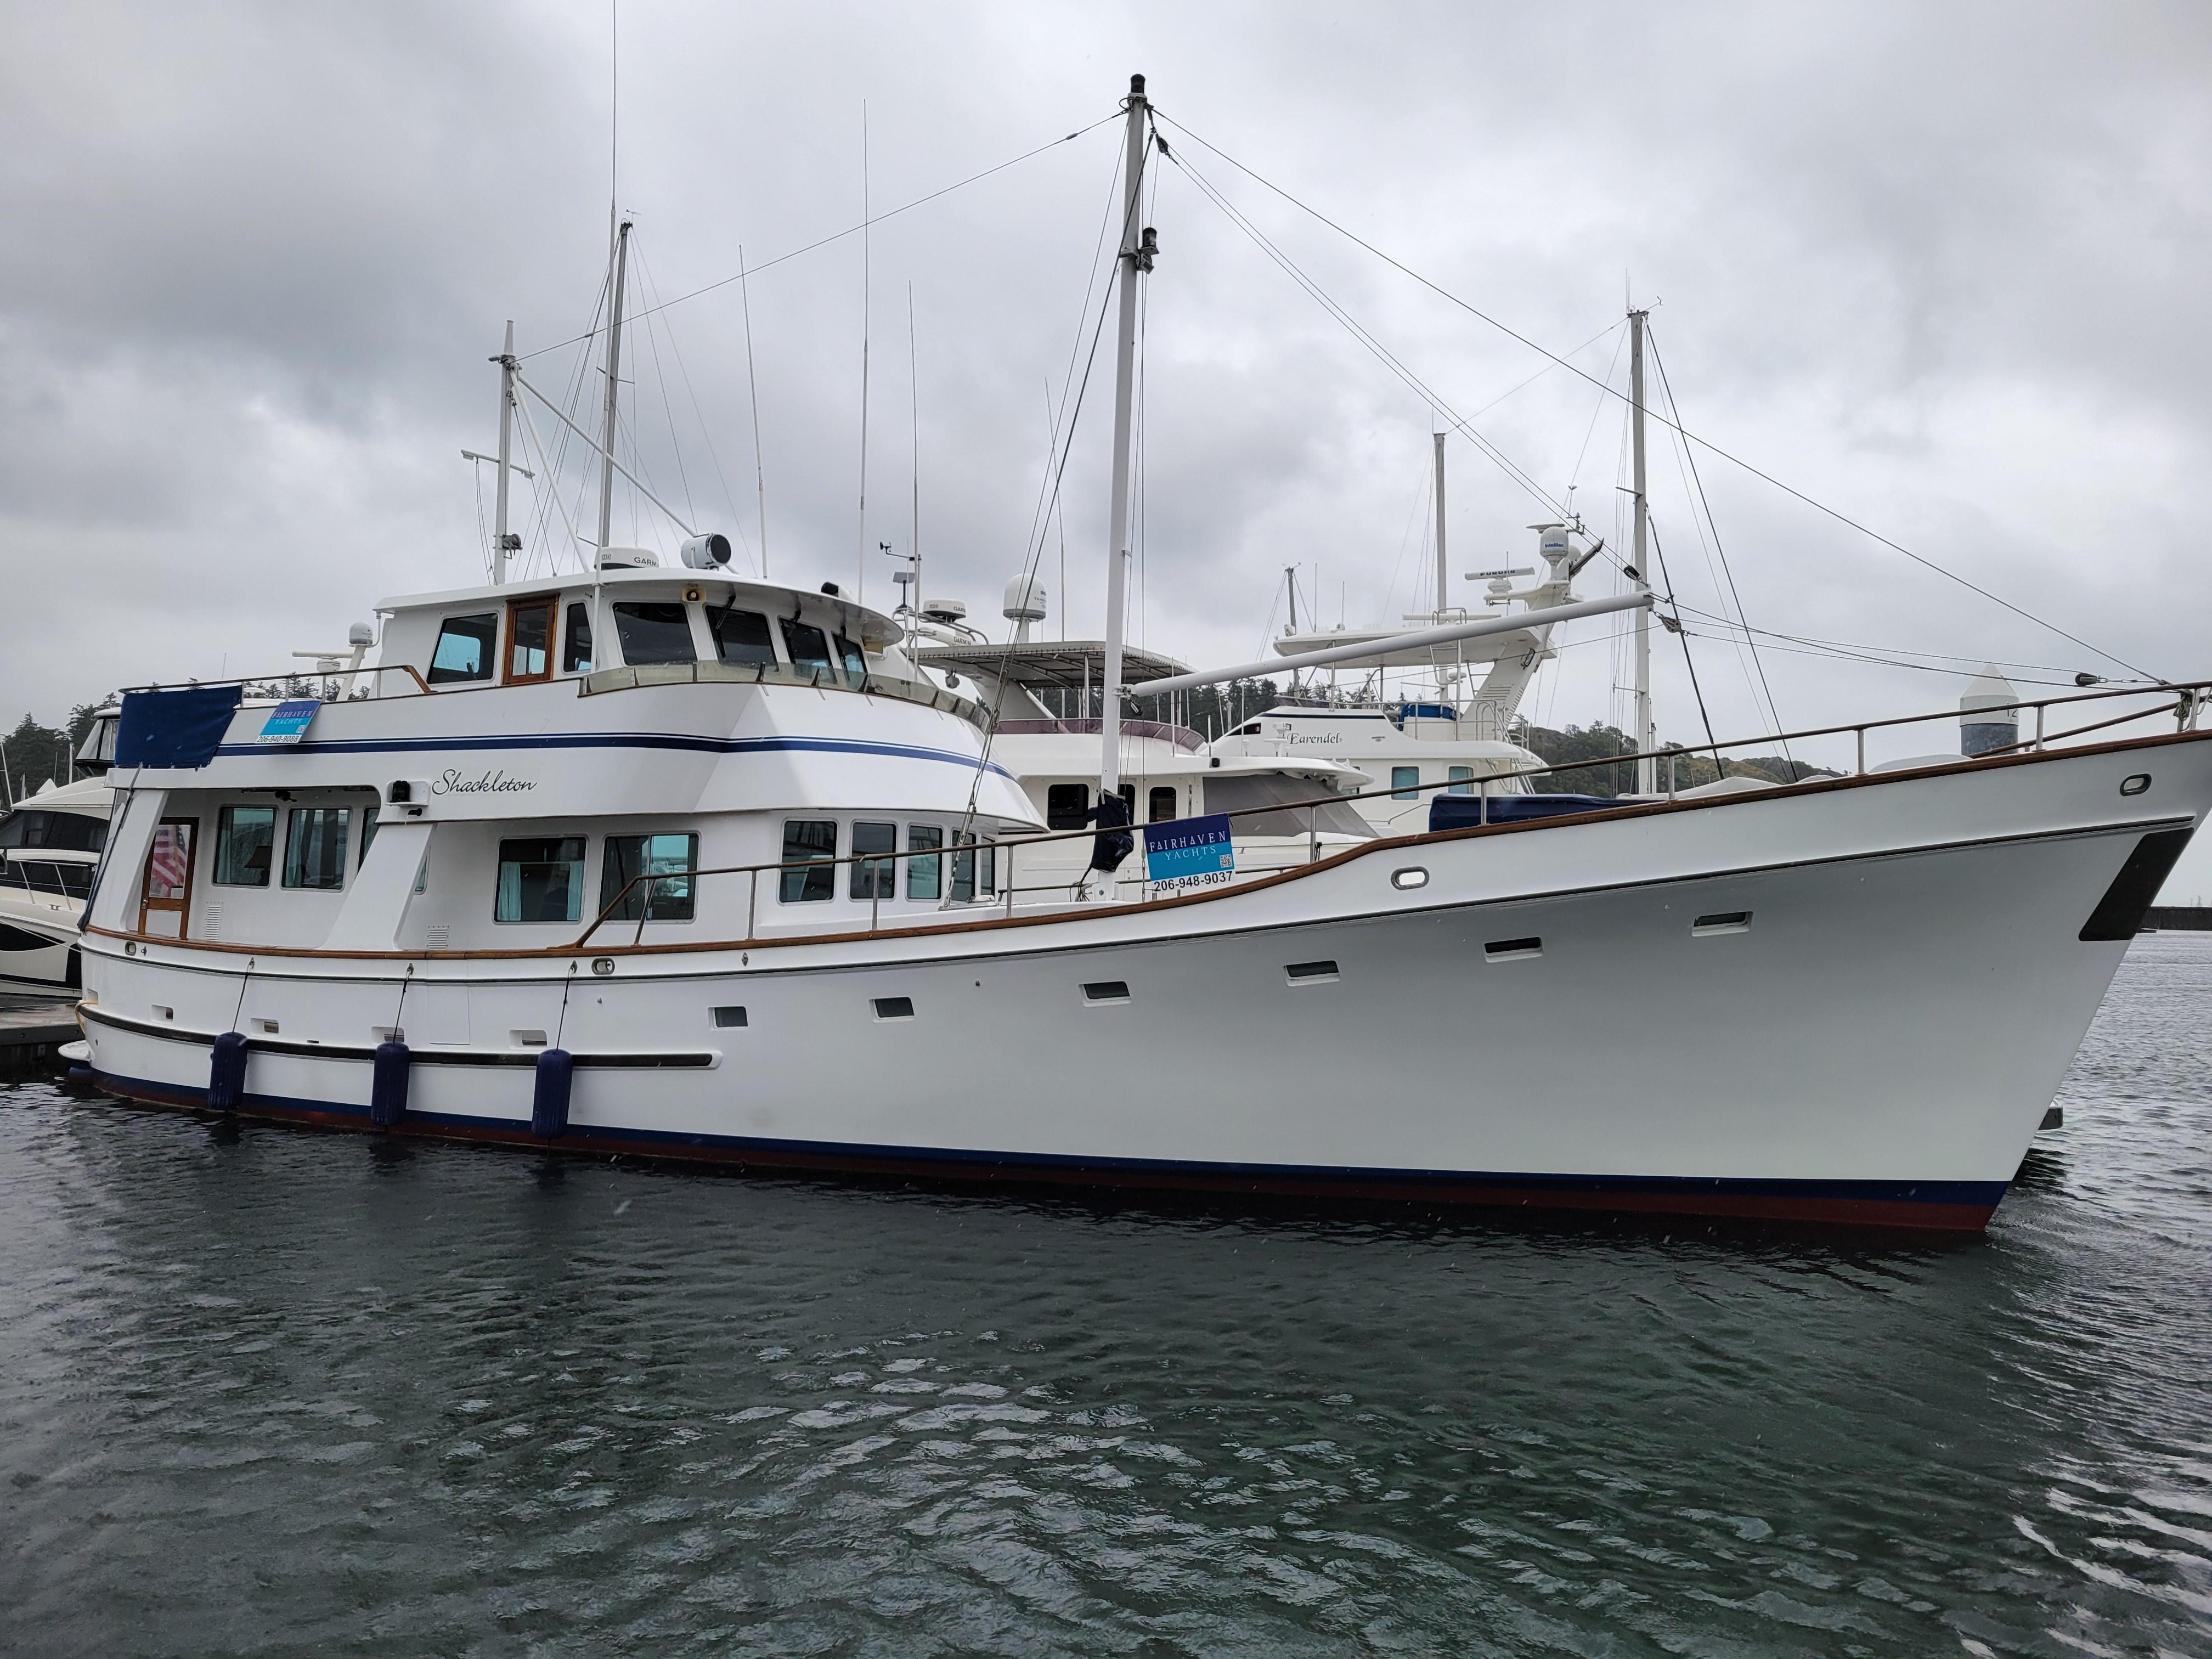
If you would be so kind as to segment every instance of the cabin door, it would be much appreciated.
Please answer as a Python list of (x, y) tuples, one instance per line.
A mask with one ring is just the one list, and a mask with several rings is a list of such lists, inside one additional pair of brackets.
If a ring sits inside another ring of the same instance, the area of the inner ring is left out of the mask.
[(181, 939), (186, 933), (197, 836), (197, 818), (164, 818), (156, 826), (144, 871), (138, 927), (141, 934)]
[(551, 675), (556, 599), (554, 595), (511, 601), (507, 608), (507, 649), (502, 683), (512, 685), (547, 680)]

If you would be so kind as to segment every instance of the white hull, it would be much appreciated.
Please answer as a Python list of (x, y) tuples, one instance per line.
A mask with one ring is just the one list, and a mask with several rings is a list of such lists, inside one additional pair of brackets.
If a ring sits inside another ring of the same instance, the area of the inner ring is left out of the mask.
[(77, 978), (73, 958), (83, 905), (74, 899), (0, 886), (0, 994), (76, 995)]
[[(2212, 745), (2197, 734), (1556, 822), (1387, 842), (1214, 897), (812, 941), (598, 951), (613, 971), (595, 976), (592, 953), (355, 954), (237, 951), (88, 934), (85, 958), (93, 1069), (122, 1094), (187, 1105), (204, 1101), (212, 1038), (234, 1028), (250, 1042), (243, 1110), (366, 1127), (373, 1045), (397, 1024), (413, 1054), (404, 1129), (528, 1140), (538, 1038), (576, 1057), (566, 1145), (799, 1166), (939, 1169), (960, 1175), (1780, 1215), (1945, 1228), (1978, 1226), (2002, 1194), (2127, 947), (2080, 935), (2148, 835), (2188, 830), (2212, 804)], [(1086, 1001), (1086, 983), (1124, 981), (1127, 1001)], [(877, 1018), (875, 999), (910, 998), (914, 1018)], [(1741, 914), (1747, 926), (1693, 932), (1698, 918)], [(1322, 961), (1337, 971), (1293, 983), (1286, 969)], [(743, 1006), (744, 1028), (717, 1027), (711, 1009)], [(2121, 779), (2147, 771), (2155, 787), (2127, 798)], [(1486, 945), (1541, 939), (1493, 961)]]

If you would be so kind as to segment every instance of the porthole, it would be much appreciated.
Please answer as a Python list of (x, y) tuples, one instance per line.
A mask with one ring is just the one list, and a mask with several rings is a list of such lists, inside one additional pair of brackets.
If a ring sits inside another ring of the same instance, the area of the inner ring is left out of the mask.
[(1112, 981), (1084, 983), (1083, 994), (1086, 1002), (1092, 1004), (1108, 1004), (1127, 1003), (1132, 1000), (1127, 981)]
[(1413, 890), (1426, 886), (1430, 876), (1425, 867), (1413, 866), (1398, 869), (1393, 872), (1390, 878), (1393, 886), (1401, 890)]
[(2152, 781), (2149, 774), (2136, 774), (2124, 778), (2120, 786), (2120, 793), (2124, 796), (2136, 796), (2147, 793)]
[(915, 1012), (912, 1000), (909, 997), (898, 996), (873, 999), (872, 1005), (876, 1018), (880, 1021), (911, 1018)]
[(605, 957), (592, 958), (591, 971), (596, 976), (611, 976), (615, 971), (614, 958)]
[(718, 1028), (744, 1028), (748, 1026), (747, 1009), (742, 1006), (722, 1006), (713, 1007), (710, 1011), (713, 1025)]
[(1492, 963), (1530, 958), (1541, 956), (1543, 945), (1541, 937), (1528, 937), (1485, 943), (1484, 947), (1486, 959)]
[(1292, 985), (1331, 982), (1340, 978), (1338, 965), (1334, 960), (1318, 961), (1288, 964), (1285, 969), (1286, 980)]

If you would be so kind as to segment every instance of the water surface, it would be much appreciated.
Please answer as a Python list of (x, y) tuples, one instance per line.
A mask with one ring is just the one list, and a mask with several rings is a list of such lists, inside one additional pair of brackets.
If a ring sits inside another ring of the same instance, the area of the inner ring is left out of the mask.
[(1932, 1249), (1612, 1224), (1532, 1228), (1413, 1214), (1243, 1214), (816, 1184), (210, 1122), (27, 1079), (0, 1089), (0, 1650), (46, 1655), (381, 1654), (2202, 1654), (2212, 1650), (2211, 936), (2139, 940), (2066, 1086), (2067, 1127), (2045, 1136), (1985, 1239)]

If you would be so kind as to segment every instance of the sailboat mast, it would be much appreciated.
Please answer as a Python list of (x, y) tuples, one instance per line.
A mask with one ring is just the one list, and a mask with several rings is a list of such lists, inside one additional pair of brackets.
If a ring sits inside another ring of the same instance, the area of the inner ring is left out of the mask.
[(1127, 125), (1124, 175), (1124, 220), (1120, 246), (1120, 284), (1104, 659), (1102, 693), (1101, 796), (1119, 793), (1119, 743), (1130, 492), (1130, 458), (1138, 278), (1152, 262), (1139, 225), (1142, 181), (1146, 154), (1146, 121), (1149, 108), (1143, 75), (1133, 75), (1126, 103)]
[[(1648, 502), (1646, 492), (1644, 362), (1645, 310), (1631, 310), (1631, 386), (1633, 506), (1634, 510), (1632, 580), (1646, 594), (1650, 592), (1648, 562)], [(1650, 687), (1650, 611), (1648, 605), (1637, 611), (1633, 643), (1635, 748), (1645, 757), (1636, 763), (1636, 791), (1644, 794), (1656, 793), (1656, 760), (1650, 753), (1656, 746)]]
[(512, 319), (506, 323), (503, 349), (500, 358), (501, 382), (495, 514), (493, 580), (495, 586), (506, 582), (509, 553), (520, 545), (520, 537), (510, 537), (508, 527), (512, 416), (514, 409), (514, 326)]
[(632, 228), (630, 221), (623, 220), (618, 227), (610, 325), (605, 368), (605, 380), (598, 532), (599, 545), (603, 549), (611, 543), (612, 489), (617, 436), (621, 344), (625, 287), (628, 240)]
[(1442, 624), (1449, 598), (1445, 523), (1445, 433), (1438, 431), (1434, 434), (1434, 531), (1436, 564), (1436, 620)]

